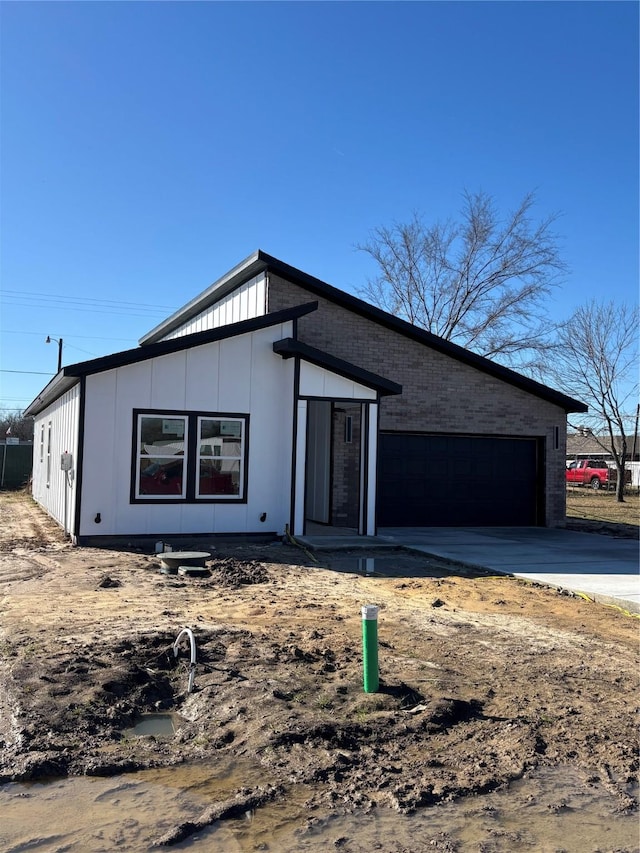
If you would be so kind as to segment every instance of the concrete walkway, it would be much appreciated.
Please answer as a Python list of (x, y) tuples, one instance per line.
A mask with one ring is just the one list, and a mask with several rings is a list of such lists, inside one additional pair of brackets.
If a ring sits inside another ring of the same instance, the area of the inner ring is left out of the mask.
[(337, 549), (363, 548), (370, 550), (401, 547), (470, 566), (484, 568), (496, 573), (503, 573), (585, 594), (601, 603), (614, 603), (634, 613), (640, 613), (639, 544), (637, 540), (617, 539), (602, 535), (555, 529), (523, 527), (519, 528), (381, 528), (376, 537), (317, 535), (297, 538), (307, 547), (314, 549)]
[(637, 540), (617, 539), (608, 536), (564, 530), (528, 527), (524, 528), (389, 528), (379, 530), (379, 538), (386, 542), (468, 565), (483, 567), (490, 570), (583, 593), (602, 603), (616, 603), (632, 612), (640, 612), (639, 544)]

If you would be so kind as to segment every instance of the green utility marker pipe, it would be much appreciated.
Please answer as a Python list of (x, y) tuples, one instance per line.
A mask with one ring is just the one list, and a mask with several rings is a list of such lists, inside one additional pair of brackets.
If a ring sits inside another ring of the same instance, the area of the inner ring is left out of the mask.
[(377, 692), (379, 685), (378, 648), (378, 607), (374, 605), (364, 605), (362, 609), (363, 664), (364, 686), (364, 692), (369, 693)]

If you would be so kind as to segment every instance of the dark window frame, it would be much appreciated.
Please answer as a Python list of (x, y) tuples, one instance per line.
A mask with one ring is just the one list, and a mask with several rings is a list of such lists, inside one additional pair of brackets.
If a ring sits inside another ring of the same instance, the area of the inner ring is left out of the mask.
[(46, 468), (46, 488), (50, 488), (51, 483), (52, 463), (52, 421), (50, 420), (47, 427), (47, 445)]
[(353, 443), (353, 416), (347, 414), (345, 415), (344, 430), (344, 443), (349, 444)]
[[(200, 410), (190, 410), (137, 408), (132, 410), (132, 440), (130, 486), (130, 503), (163, 506), (169, 504), (185, 505), (222, 504), (229, 505), (246, 504), (248, 500), (248, 470), (250, 419), (249, 413), (215, 412)], [(185, 496), (157, 495), (153, 497), (138, 496), (137, 489), (138, 453), (139, 444), (138, 435), (138, 425), (140, 416), (171, 418), (186, 418), (187, 436), (187, 454), (182, 457), (186, 479)], [(244, 421), (244, 428), (241, 458), (242, 469), (241, 476), (242, 495), (206, 496), (198, 496), (196, 487), (198, 460), (198, 427), (200, 418), (217, 420), (237, 419)]]

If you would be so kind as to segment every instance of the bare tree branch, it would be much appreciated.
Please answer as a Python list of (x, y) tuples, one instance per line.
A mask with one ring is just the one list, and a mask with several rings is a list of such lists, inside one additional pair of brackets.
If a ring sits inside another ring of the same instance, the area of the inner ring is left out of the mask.
[(33, 418), (25, 418), (20, 410), (12, 412), (7, 412), (4, 416), (0, 417), (0, 438), (3, 439), (8, 435), (23, 440), (32, 440), (34, 433)]
[(583, 419), (582, 428), (587, 427), (600, 446), (613, 456), (618, 474), (616, 492), (618, 501), (624, 501), (624, 472), (627, 455), (627, 434), (638, 404), (638, 307), (612, 302), (600, 303), (593, 301), (578, 308), (570, 319), (559, 328), (553, 366), (550, 372), (558, 387), (589, 405), (590, 413)]
[(551, 289), (567, 270), (560, 257), (557, 238), (553, 231), (555, 216), (535, 224), (530, 215), (535, 201), (534, 193), (527, 194), (515, 210), (502, 221), (489, 194), (465, 192), (459, 220), (427, 224), (416, 212), (408, 222), (373, 229), (368, 242), (357, 247), (376, 262), (379, 272), (359, 293), (369, 301), (439, 336), (520, 369), (533, 368), (552, 327), (545, 314), (545, 301)]

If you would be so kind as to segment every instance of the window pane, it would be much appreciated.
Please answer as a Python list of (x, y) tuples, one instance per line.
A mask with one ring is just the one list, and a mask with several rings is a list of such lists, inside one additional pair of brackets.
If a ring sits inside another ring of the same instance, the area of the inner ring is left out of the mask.
[(201, 457), (200, 463), (198, 495), (202, 496), (221, 495), (233, 495), (238, 496), (240, 492), (240, 460), (235, 460), (217, 459)]
[(183, 467), (184, 463), (182, 457), (169, 460), (165, 457), (146, 457), (140, 459), (140, 470), (139, 495), (183, 495)]
[(200, 422), (200, 457), (223, 457), (240, 459), (242, 455), (242, 430), (243, 422), (239, 420), (213, 419), (202, 418)]
[(230, 457), (238, 459), (241, 457), (241, 441), (233, 438), (211, 437), (213, 438), (201, 438), (200, 445), (200, 455), (204, 458), (211, 457), (215, 458), (220, 457)]
[(140, 420), (140, 432), (139, 437), (141, 454), (156, 455), (175, 455), (184, 454), (185, 418), (176, 418), (156, 416), (143, 416)]

